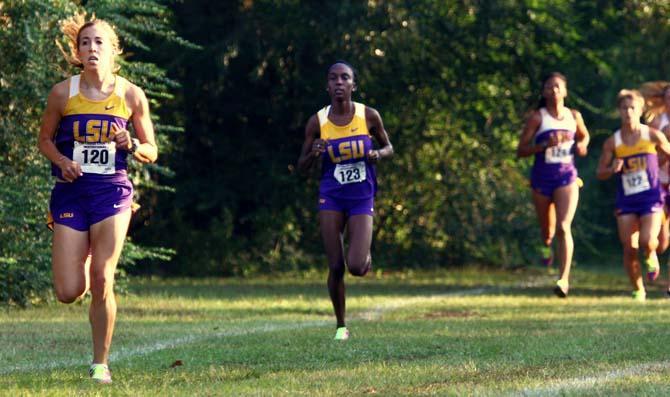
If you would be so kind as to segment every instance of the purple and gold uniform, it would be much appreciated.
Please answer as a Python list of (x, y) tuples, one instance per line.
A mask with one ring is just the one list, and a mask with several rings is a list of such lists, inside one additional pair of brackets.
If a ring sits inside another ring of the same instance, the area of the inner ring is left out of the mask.
[[(667, 212), (670, 207), (670, 158), (661, 165), (659, 162), (659, 179), (661, 186), (662, 194), (664, 203)], [(667, 113), (662, 113), (658, 129), (662, 131), (670, 122)]]
[(534, 140), (536, 145), (549, 141), (551, 135), (560, 134), (563, 138), (559, 145), (546, 148), (543, 152), (535, 153), (535, 159), (531, 174), (531, 187), (543, 195), (552, 197), (555, 189), (569, 185), (577, 179), (577, 170), (574, 164), (574, 150), (576, 127), (576, 121), (571, 111), (565, 111), (563, 119), (556, 119), (544, 108), (540, 108), (542, 122), (535, 135)]
[(104, 100), (92, 100), (85, 97), (79, 92), (80, 74), (70, 77), (69, 86), (69, 98), (53, 139), (57, 148), (64, 156), (79, 163), (83, 174), (71, 183), (63, 182), (60, 168), (52, 163), (52, 173), (58, 180), (52, 191), (50, 207), (54, 222), (81, 231), (87, 231), (91, 225), (128, 209), (132, 204), (133, 188), (127, 176), (127, 150), (117, 150), (113, 139), (112, 124), (116, 124), (120, 129), (126, 128), (131, 112), (124, 101), (127, 81), (116, 75), (114, 92)]
[(328, 119), (330, 105), (322, 109), (317, 113), (320, 126), (320, 138), (326, 141), (326, 150), (323, 154), (322, 175), (320, 183), (319, 210), (330, 210), (343, 212), (349, 216), (362, 214), (373, 215), (374, 211), (374, 197), (376, 193), (377, 185), (374, 166), (367, 159), (367, 154), (372, 148), (372, 141), (367, 126), (365, 114), (365, 105), (358, 103), (354, 103), (355, 109), (354, 117), (350, 123), (342, 126), (336, 125)]
[(622, 171), (617, 174), (617, 186), (616, 209), (617, 215), (632, 214), (643, 215), (659, 211), (662, 207), (662, 197), (658, 174), (659, 174), (658, 160), (655, 143), (650, 140), (649, 126), (641, 125), (640, 137), (634, 145), (628, 146), (623, 142), (620, 129), (614, 133), (615, 147), (615, 157), (624, 161)]

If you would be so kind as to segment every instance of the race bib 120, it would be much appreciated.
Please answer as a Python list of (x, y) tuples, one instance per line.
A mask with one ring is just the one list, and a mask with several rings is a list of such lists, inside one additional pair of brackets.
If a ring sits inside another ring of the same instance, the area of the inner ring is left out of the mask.
[(73, 160), (79, 164), (83, 173), (102, 174), (107, 175), (115, 173), (115, 161), (116, 147), (113, 142), (105, 143), (81, 143), (75, 141), (73, 153)]

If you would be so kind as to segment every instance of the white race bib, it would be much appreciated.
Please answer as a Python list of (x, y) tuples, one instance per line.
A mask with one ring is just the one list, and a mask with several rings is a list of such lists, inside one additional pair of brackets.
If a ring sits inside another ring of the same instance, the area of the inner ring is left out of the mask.
[(359, 162), (348, 164), (337, 164), (334, 171), (334, 176), (337, 181), (341, 184), (346, 184), (360, 182), (364, 181), (366, 178), (366, 167), (364, 161), (359, 161)]
[(573, 155), (571, 151), (574, 141), (572, 140), (564, 142), (552, 147), (547, 147), (545, 151), (545, 163), (549, 164), (572, 163), (573, 159)]
[(73, 160), (79, 164), (83, 173), (102, 174), (109, 175), (116, 173), (115, 164), (116, 145), (112, 142), (106, 143), (82, 143), (74, 141)]
[(642, 192), (650, 189), (650, 185), (647, 172), (646, 170), (640, 170), (638, 171), (622, 174), (622, 182), (624, 191), (624, 195), (626, 196)]

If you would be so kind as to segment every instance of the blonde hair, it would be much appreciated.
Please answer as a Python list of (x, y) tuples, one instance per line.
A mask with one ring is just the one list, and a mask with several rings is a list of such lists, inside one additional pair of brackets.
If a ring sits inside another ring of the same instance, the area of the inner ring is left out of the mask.
[(645, 119), (649, 121), (663, 113), (670, 110), (666, 108), (666, 106), (664, 98), (666, 93), (670, 88), (670, 82), (664, 81), (654, 81), (642, 84), (640, 90), (645, 99), (646, 113)]
[(66, 36), (69, 49), (69, 53), (65, 51), (61, 43), (57, 41), (56, 43), (67, 62), (78, 68), (83, 68), (83, 64), (77, 56), (77, 52), (80, 42), (80, 36), (82, 31), (87, 28), (93, 26), (98, 26), (105, 30), (111, 45), (113, 53), (112, 64), (112, 72), (115, 73), (121, 68), (116, 62), (116, 57), (122, 53), (122, 49), (120, 45), (120, 41), (112, 25), (101, 19), (97, 19), (93, 13), (90, 20), (86, 21), (86, 12), (76, 14), (67, 19), (60, 21), (60, 28), (63, 34)]
[(640, 109), (644, 108), (645, 101), (640, 91), (633, 89), (623, 89), (618, 92), (616, 103), (617, 107), (619, 107), (622, 101), (626, 99), (630, 99), (634, 101), (635, 104), (639, 105)]

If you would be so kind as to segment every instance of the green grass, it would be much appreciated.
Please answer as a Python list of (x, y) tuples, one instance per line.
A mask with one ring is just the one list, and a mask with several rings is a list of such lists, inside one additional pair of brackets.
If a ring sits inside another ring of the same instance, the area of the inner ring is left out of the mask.
[[(87, 304), (52, 305), (24, 310), (4, 310), (0, 316), (0, 395), (108, 395), (151, 396), (284, 395), (288, 396), (413, 395), (665, 395), (670, 394), (670, 362), (667, 338), (670, 327), (670, 304), (662, 295), (662, 286), (650, 288), (647, 303), (632, 302), (624, 271), (590, 272), (581, 267), (575, 270), (570, 298), (562, 301), (550, 294), (552, 278), (535, 269), (510, 272), (469, 269), (439, 272), (409, 272), (371, 276), (361, 280), (348, 277), (348, 324), (353, 338), (345, 342), (333, 342), (335, 326), (323, 274), (280, 278), (180, 280), (141, 279), (131, 282), (132, 295), (119, 297), (118, 320), (112, 350), (113, 385), (94, 385), (87, 377), (87, 363), (90, 359), (90, 332), (87, 321)], [(184, 364), (170, 368), (178, 359)]]

